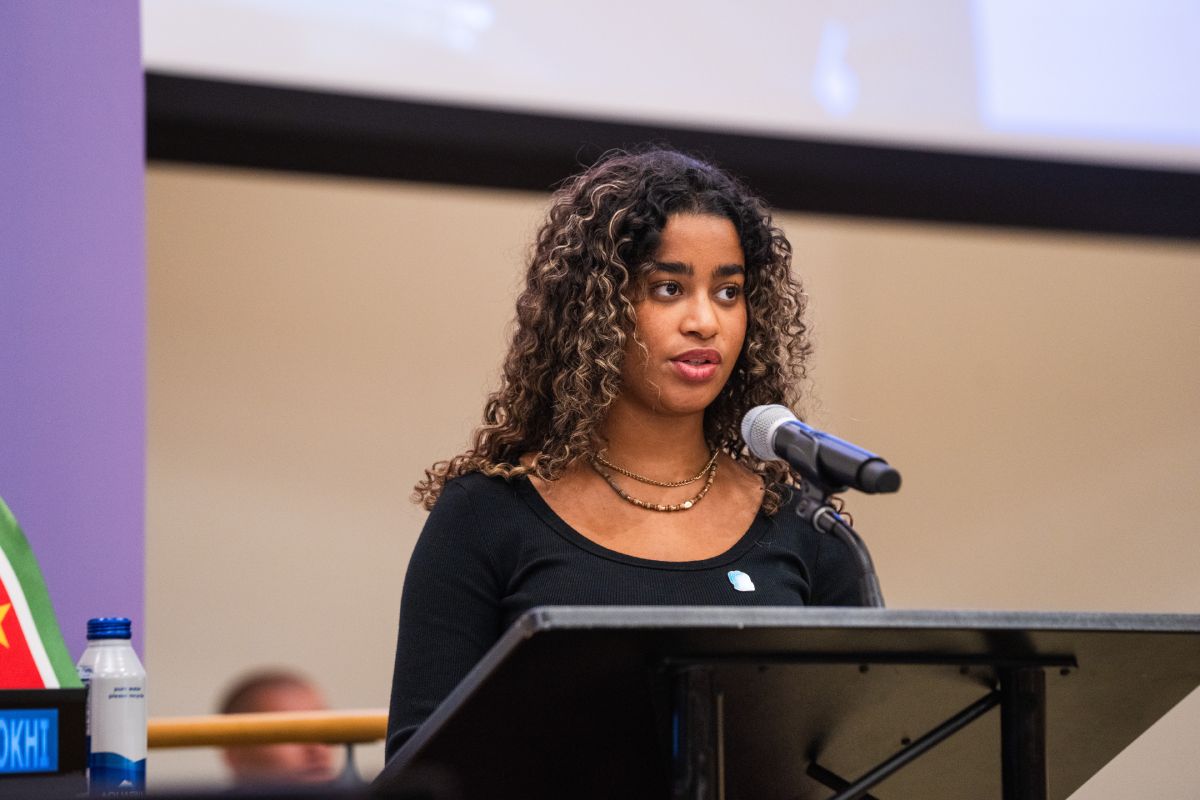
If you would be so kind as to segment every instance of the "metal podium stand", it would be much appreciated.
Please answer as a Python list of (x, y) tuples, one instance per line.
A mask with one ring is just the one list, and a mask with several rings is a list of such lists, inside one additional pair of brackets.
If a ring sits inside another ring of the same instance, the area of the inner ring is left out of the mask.
[(1200, 683), (1200, 615), (1159, 615), (901, 611), (879, 609), (682, 607), (552, 607), (532, 610), (517, 622), (386, 766), (375, 785), (382, 792), (411, 771), (440, 771), (458, 781), (466, 798), (702, 798), (716, 800), (902, 799), (1063, 800)]

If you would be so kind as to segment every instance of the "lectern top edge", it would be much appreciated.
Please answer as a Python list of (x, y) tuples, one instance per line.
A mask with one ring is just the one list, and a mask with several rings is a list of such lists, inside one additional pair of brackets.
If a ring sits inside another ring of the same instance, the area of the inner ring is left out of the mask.
[(886, 627), (919, 628), (954, 628), (988, 630), (1017, 630), (1074, 631), (1085, 630), (1200, 633), (1200, 614), (1162, 614), (1140, 613), (945, 610), (907, 610), (860, 608), (731, 607), (725, 606), (665, 607), (643, 606), (545, 606), (530, 610), (515, 623), (510, 634), (520, 630), (520, 639), (538, 632), (556, 629), (678, 627), (733, 628), (802, 626), (807, 627), (871, 628)]

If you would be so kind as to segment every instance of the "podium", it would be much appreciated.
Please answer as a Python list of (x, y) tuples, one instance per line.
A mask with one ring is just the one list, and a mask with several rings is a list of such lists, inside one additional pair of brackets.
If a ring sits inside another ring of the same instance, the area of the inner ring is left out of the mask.
[(453, 777), (466, 797), (573, 798), (710, 798), (714, 800), (942, 799), (1061, 800), (1070, 794), (1200, 684), (1200, 615), (906, 611), (879, 609), (694, 607), (545, 607), (523, 615), (387, 764), (374, 786), (383, 793), (410, 774), (439, 773)]

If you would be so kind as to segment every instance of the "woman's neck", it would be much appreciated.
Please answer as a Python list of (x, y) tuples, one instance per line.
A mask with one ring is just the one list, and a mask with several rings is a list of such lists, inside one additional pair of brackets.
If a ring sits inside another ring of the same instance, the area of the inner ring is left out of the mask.
[(610, 409), (601, 431), (607, 441), (606, 459), (628, 469), (661, 480), (672, 480), (694, 473), (704, 465), (711, 455), (704, 437), (704, 413), (676, 416), (666, 416), (632, 403), (622, 402), (619, 398)]

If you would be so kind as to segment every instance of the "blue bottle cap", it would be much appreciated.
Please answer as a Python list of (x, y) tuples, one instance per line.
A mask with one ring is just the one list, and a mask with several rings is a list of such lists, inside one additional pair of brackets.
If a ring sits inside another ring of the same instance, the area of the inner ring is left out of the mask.
[(91, 618), (87, 623), (87, 639), (131, 639), (131, 619), (122, 617)]

